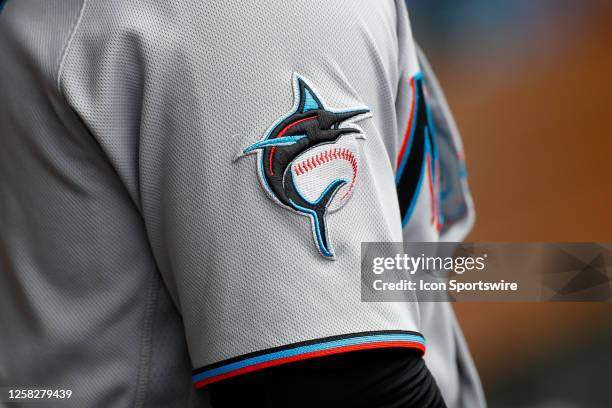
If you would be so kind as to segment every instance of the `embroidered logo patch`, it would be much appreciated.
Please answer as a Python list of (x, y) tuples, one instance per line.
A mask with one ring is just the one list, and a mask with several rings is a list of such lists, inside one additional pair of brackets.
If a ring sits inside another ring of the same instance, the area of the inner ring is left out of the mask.
[(274, 201), (283, 207), (310, 219), (312, 232), (316, 246), (323, 257), (333, 260), (334, 254), (330, 240), (327, 219), (328, 214), (343, 207), (354, 192), (359, 171), (359, 152), (356, 138), (364, 138), (362, 129), (353, 122), (369, 117), (370, 110), (366, 107), (354, 107), (342, 110), (329, 108), (303, 77), (293, 74), (294, 106), (289, 112), (274, 123), (266, 132), (263, 139), (245, 148), (241, 154), (256, 153), (259, 178), (264, 189)]

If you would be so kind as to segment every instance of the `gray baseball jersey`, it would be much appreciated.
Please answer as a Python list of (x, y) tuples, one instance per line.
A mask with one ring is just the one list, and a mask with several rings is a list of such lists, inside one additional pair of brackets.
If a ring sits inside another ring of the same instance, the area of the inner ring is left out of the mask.
[(341, 352), (384, 347), (407, 347), (423, 351), (450, 407), (483, 405), (477, 377), (448, 303), (364, 303), (360, 301), (360, 242), (374, 241), (461, 239), (472, 224), (471, 204), (464, 177), (461, 144), (435, 79), (422, 75), (404, 3), (390, 0), (227, 1), (11, 0), (0, 14), (0, 385), (65, 388), (73, 390), (72, 397), (55, 405), (82, 407), (207, 407), (207, 384), (272, 366)]

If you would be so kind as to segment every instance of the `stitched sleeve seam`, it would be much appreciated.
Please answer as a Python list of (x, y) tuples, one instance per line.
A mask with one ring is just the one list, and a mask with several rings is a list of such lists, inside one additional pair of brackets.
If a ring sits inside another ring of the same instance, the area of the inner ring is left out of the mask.
[(65, 46), (62, 55), (57, 71), (57, 80), (56, 85), (60, 94), (64, 95), (61, 88), (61, 82), (62, 76), (67, 58), (77, 32), (83, 18), (84, 12), (86, 6), (87, 0), (83, 0), (78, 16), (71, 33)]

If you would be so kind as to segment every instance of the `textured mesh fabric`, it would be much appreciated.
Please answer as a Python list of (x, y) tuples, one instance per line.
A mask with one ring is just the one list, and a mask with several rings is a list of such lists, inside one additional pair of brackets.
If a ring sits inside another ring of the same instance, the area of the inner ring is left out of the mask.
[[(395, 134), (395, 95), (398, 59), (395, 2), (298, 2), (287, 8), (274, 3), (236, 1), (197, 3), (188, 8), (175, 3), (141, 2), (114, 8), (109, 2), (89, 2), (70, 48), (61, 75), (62, 91), (92, 132), (142, 212), (154, 256), (183, 316), (191, 356), (195, 368), (259, 350), (312, 339), (362, 331), (393, 329), (418, 330), (418, 305), (360, 303), (359, 244), (364, 241), (396, 241), (401, 239), (391, 168), (383, 143), (384, 134)], [(258, 140), (268, 127), (291, 108), (293, 101), (291, 78), (294, 71), (310, 79), (332, 107), (370, 106), (375, 115), (362, 123), (367, 139), (361, 144), (362, 170), (359, 187), (345, 208), (329, 216), (329, 227), (338, 257), (333, 263), (321, 258), (311, 243), (309, 221), (275, 205), (261, 189), (255, 161), (249, 156), (234, 162), (237, 152)]]
[(57, 84), (57, 75), (64, 51), (81, 11), (81, 1), (52, 2), (28, 0), (7, 3), (0, 17), (0, 137), (3, 147), (0, 151), (0, 363), (0, 385), (17, 387), (59, 387), (73, 390), (73, 398), (62, 405), (82, 407), (141, 406), (147, 380), (146, 366), (139, 361), (147, 357), (154, 308), (153, 297), (159, 284), (144, 230), (133, 224), (139, 216), (100, 148), (61, 96)]
[[(189, 383), (189, 369), (264, 349), (329, 336), (376, 330), (421, 330), (421, 312), (417, 303), (360, 303), (359, 244), (364, 241), (401, 241), (402, 233), (394, 181), (394, 161), (406, 119), (405, 80), (419, 71), (404, 2), (359, 0), (272, 2), (230, 0), (222, 2), (70, 0), (56, 6), (41, 0), (10, 1), (0, 15), (0, 173), (0, 318), (4, 332), (0, 339), (0, 383), (12, 385), (48, 385), (72, 388), (76, 396), (64, 406), (110, 407), (137, 406), (207, 406), (206, 393), (195, 393)], [(294, 72), (310, 79), (329, 106), (339, 109), (366, 105), (373, 115), (360, 123), (366, 138), (358, 141), (361, 175), (349, 202), (327, 218), (337, 260), (324, 260), (313, 246), (309, 220), (277, 205), (263, 191), (253, 156), (234, 160), (241, 150), (262, 138), (263, 133), (292, 107), (294, 96), (290, 83)], [(410, 236), (424, 240), (434, 237), (426, 224), (410, 224)], [(428, 217), (428, 195), (423, 193), (414, 218)], [(454, 324), (451, 316), (440, 325)]]

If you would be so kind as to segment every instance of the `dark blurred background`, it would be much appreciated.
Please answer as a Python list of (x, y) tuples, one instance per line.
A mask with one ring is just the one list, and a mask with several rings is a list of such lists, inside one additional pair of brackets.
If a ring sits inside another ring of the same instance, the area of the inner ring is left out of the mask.
[[(408, 0), (415, 37), (425, 50), (444, 88), (464, 139), (471, 189), (476, 203), (477, 223), (468, 241), (612, 241), (612, 101), (612, 0)], [(504, 304), (464, 303), (454, 305), (479, 370), (491, 407), (535, 407), (539, 408), (612, 407), (612, 303), (508, 303)]]

